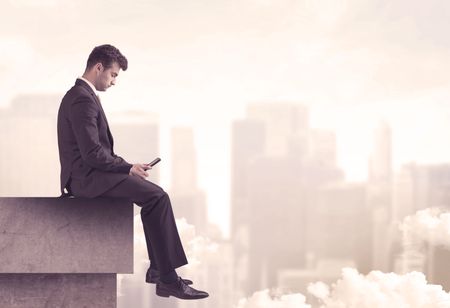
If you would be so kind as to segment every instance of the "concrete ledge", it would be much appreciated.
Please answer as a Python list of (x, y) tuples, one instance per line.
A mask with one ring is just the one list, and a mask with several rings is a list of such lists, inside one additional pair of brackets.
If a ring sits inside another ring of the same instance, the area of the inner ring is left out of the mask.
[(131, 201), (123, 199), (98, 198), (94, 199), (74, 198), (19, 198), (9, 197), (0, 199), (0, 273), (133, 273), (133, 207)]
[(48, 308), (81, 307), (110, 308), (116, 307), (116, 274), (0, 274), (0, 307), (5, 308)]

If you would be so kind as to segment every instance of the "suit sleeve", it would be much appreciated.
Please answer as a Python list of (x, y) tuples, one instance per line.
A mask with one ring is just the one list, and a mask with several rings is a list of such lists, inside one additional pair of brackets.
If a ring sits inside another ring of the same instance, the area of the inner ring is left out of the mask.
[(97, 120), (99, 113), (96, 106), (90, 98), (85, 96), (79, 96), (74, 102), (71, 107), (69, 116), (71, 121), (72, 128), (83, 159), (86, 163), (92, 167), (106, 172), (123, 173), (129, 173), (132, 166), (120, 157), (113, 155), (104, 149), (99, 140), (99, 136), (97, 124)]
[[(125, 159), (120, 156), (116, 155), (118, 154), (113, 153), (113, 157), (121, 161), (122, 162), (129, 164)], [(131, 163), (130, 166), (132, 166)]]

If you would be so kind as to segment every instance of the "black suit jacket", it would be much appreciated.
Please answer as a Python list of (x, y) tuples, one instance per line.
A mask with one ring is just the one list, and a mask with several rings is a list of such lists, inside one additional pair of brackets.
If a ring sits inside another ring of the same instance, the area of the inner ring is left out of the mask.
[(104, 111), (96, 95), (90, 86), (83, 80), (77, 79), (75, 85), (64, 95), (58, 113), (58, 121), (57, 125), (59, 154), (61, 167), (61, 191), (64, 195), (64, 189), (68, 188), (69, 180), (71, 189), (75, 196), (88, 197), (95, 197), (100, 195), (127, 178), (132, 165), (113, 152), (113, 140)]

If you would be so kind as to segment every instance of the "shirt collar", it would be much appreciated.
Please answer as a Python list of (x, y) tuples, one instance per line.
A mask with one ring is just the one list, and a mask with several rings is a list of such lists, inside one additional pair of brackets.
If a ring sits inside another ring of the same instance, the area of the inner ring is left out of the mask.
[(80, 79), (87, 83), (92, 89), (95, 94), (98, 95), (98, 93), (95, 87), (90, 81), (85, 78), (81, 76), (77, 78)]

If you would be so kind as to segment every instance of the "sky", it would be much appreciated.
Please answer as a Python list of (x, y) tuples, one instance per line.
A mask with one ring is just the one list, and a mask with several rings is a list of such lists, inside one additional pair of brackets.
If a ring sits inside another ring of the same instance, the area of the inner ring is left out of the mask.
[[(303, 104), (310, 108), (312, 127), (336, 130), (338, 141), (338, 161), (351, 181), (363, 181), (367, 175), (367, 161), (372, 142), (372, 130), (381, 118), (390, 122), (393, 129), (393, 160), (396, 168), (409, 161), (432, 163), (449, 161), (450, 153), (449, 88), (450, 48), (450, 3), (445, 1), (313, 0), (254, 0), (132, 1), (0, 0), (0, 108), (8, 105), (12, 98), (21, 93), (64, 93), (82, 73), (87, 56), (94, 46), (109, 42), (119, 48), (129, 59), (129, 70), (120, 73), (116, 85), (101, 97), (106, 112), (129, 110), (150, 111), (160, 114), (162, 159), (169, 156), (170, 128), (176, 125), (194, 126), (199, 163), (199, 186), (207, 192), (211, 220), (217, 223), (228, 233), (230, 131), (232, 120), (244, 117), (247, 104), (262, 102), (289, 102)], [(169, 168), (161, 166), (162, 185), (170, 185)]]

